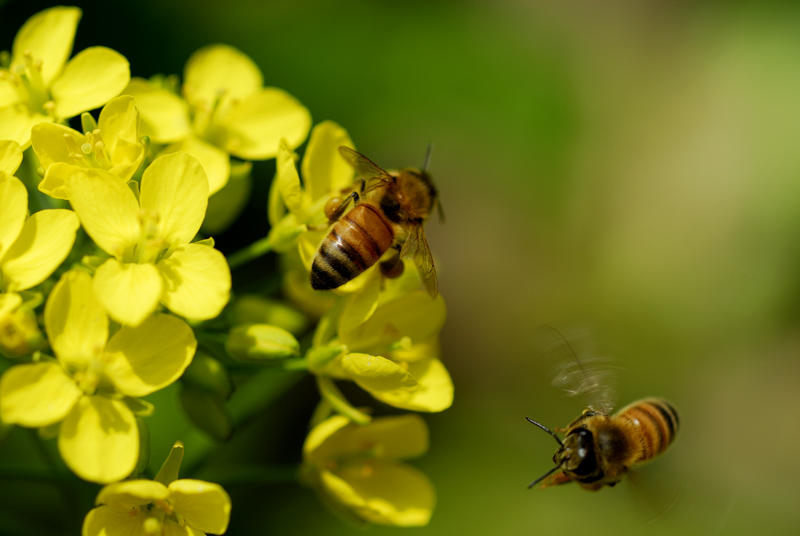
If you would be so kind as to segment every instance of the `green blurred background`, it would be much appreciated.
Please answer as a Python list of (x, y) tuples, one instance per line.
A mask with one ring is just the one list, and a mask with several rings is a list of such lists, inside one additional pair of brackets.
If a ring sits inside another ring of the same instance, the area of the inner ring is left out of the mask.
[[(450, 315), (442, 336), (444, 358), (456, 385), (456, 400), (450, 411), (425, 417), (431, 428), (431, 451), (416, 463), (435, 483), (439, 501), (430, 526), (420, 529), (372, 528), (371, 534), (629, 534), (797, 534), (800, 529), (797, 482), (800, 477), (800, 127), (800, 7), (791, 4), (672, 2), (381, 1), (210, 2), (144, 0), (136, 2), (75, 2), (84, 8), (75, 49), (104, 44), (128, 56), (134, 76), (181, 72), (188, 56), (202, 45), (223, 41), (249, 54), (262, 68), (267, 84), (284, 88), (310, 108), (315, 123), (330, 118), (348, 129), (358, 149), (384, 167), (421, 165), (427, 142), (435, 143), (430, 169), (440, 189), (447, 222), (426, 227)], [(551, 467), (555, 442), (523, 420), (526, 415), (553, 427), (565, 426), (584, 406), (550, 386), (550, 368), (534, 358), (532, 332), (540, 323), (563, 326), (589, 322), (609, 345), (619, 367), (617, 388), (620, 405), (645, 396), (666, 396), (681, 410), (683, 429), (665, 457), (640, 471), (636, 482), (591, 494), (574, 486), (528, 491), (525, 485)], [(231, 534), (349, 534), (355, 531), (325, 511), (312, 492), (295, 484), (252, 484), (228, 487), (234, 500)], [(297, 461), (304, 428), (315, 402), (313, 385), (303, 381), (282, 396), (277, 408), (240, 433), (250, 452), (263, 451), (287, 465)], [(244, 224), (216, 238), (218, 246), (228, 253), (266, 233), (265, 194), (274, 166), (256, 165), (257, 186)], [(9, 49), (15, 32), (29, 15), (53, 4), (28, 0), (0, 2), (0, 49)], [(59, 496), (31, 495), (29, 507), (45, 520)], [(4, 495), (24, 496), (26, 486), (6, 481)], [(237, 450), (217, 451), (220, 466)], [(164, 459), (168, 444), (153, 457)]]

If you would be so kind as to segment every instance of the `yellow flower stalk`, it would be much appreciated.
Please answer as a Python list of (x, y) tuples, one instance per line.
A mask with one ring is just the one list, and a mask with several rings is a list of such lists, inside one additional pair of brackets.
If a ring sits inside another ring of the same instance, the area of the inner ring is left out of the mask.
[[(224, 534), (228, 526), (231, 508), (230, 498), (223, 488), (217, 484), (193, 479), (176, 479), (183, 451), (183, 443), (177, 442), (173, 448), (168, 459), (154, 480), (137, 479), (108, 485), (101, 490), (96, 499), (97, 507), (90, 511), (85, 518), (82, 531), (82, 536), (122, 536), (147, 535), (196, 536), (208, 534)], [(167, 467), (172, 464), (178, 467)]]
[(67, 466), (80, 477), (93, 482), (108, 483), (125, 478), (135, 469), (139, 453), (139, 433), (135, 415), (125, 400), (150, 394), (174, 382), (191, 362), (197, 344), (191, 328), (180, 319), (164, 314), (154, 315), (137, 327), (122, 327), (109, 338), (109, 321), (104, 309), (94, 296), (91, 279), (87, 273), (73, 271), (65, 274), (54, 287), (45, 306), (44, 319), (47, 336), (56, 358), (10, 367), (0, 379), (0, 415), (4, 422), (34, 428), (58, 425), (58, 448)]
[(303, 479), (316, 490), (325, 504), (344, 517), (358, 523), (370, 523), (401, 526), (423, 526), (428, 524), (435, 504), (435, 492), (429, 479), (422, 473), (400, 461), (420, 456), (428, 450), (428, 431), (424, 421), (418, 415), (408, 415), (376, 418), (367, 426), (360, 426), (339, 415), (330, 417), (313, 428), (306, 439), (303, 449)]
[(182, 89), (182, 98), (166, 89), (140, 78), (134, 78), (123, 93), (135, 96), (141, 115), (142, 130), (154, 143), (167, 144), (162, 154), (183, 151), (198, 159), (207, 173), (209, 182), (209, 194), (214, 194), (227, 183), (230, 172), (230, 155), (245, 160), (261, 160), (276, 157), (279, 139), (286, 138), (291, 147), (297, 147), (307, 136), (311, 122), (309, 111), (285, 91), (272, 87), (263, 87), (263, 76), (257, 65), (247, 56), (233, 47), (218, 44), (205, 47), (195, 52), (186, 64)]
[(18, 32), (13, 43), (9, 68), (0, 68), (0, 139), (16, 140), (24, 149), (30, 145), (31, 127), (42, 122), (58, 122), (103, 105), (122, 91), (130, 80), (130, 70), (128, 62), (122, 55), (106, 47), (89, 47), (70, 59), (77, 25), (82, 13), (79, 8), (58, 6), (40, 12), (30, 18)]
[(208, 180), (198, 161), (185, 153), (173, 153), (158, 158), (144, 170), (138, 198), (130, 187), (107, 171), (99, 169), (77, 169), (69, 177), (66, 186), (69, 199), (85, 230), (98, 246), (111, 256), (94, 273), (94, 292), (116, 322), (134, 326), (140, 324), (162, 303), (173, 312), (188, 319), (203, 320), (216, 317), (229, 299), (231, 284), (230, 270), (223, 255), (207, 242), (191, 243), (202, 223), (208, 200)]
[(61, 124), (41, 123), (32, 128), (32, 146), (45, 172), (44, 178), (39, 184), (38, 189), (52, 197), (65, 200), (67, 195), (65, 184), (75, 168), (99, 169), (107, 171), (124, 182), (130, 179), (138, 169), (145, 157), (145, 148), (139, 137), (139, 115), (132, 96), (120, 96), (111, 100), (100, 112), (98, 125), (87, 113), (83, 116), (90, 127), (84, 134)]

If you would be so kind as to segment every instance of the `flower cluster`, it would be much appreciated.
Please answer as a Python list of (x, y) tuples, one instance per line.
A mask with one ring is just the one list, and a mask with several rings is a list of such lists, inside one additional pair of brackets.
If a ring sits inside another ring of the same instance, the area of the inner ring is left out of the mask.
[[(0, 56), (0, 400), (0, 425), (39, 429), (38, 442), (53, 440), (66, 467), (80, 479), (104, 485), (83, 524), (83, 534), (221, 534), (227, 529), (232, 502), (220, 485), (176, 476), (184, 448), (179, 441), (155, 479), (146, 479), (149, 447), (148, 420), (158, 418), (158, 408), (148, 397), (180, 381), (179, 395), (188, 422), (220, 442), (232, 438), (236, 422), (228, 404), (235, 390), (264, 369), (289, 375), (301, 370), (315, 377), (320, 394), (297, 474), (335, 511), (356, 522), (410, 526), (428, 523), (436, 496), (427, 477), (399, 460), (423, 455), (429, 445), (426, 425), (420, 415), (376, 416), (385, 406), (417, 412), (440, 412), (453, 404), (453, 383), (440, 358), (438, 335), (447, 316), (443, 298), (426, 292), (411, 260), (402, 274), (383, 274), (376, 263), (333, 292), (313, 290), (309, 276), (313, 259), (331, 227), (330, 203), (339, 204), (366, 179), (339, 151), (354, 146), (346, 130), (327, 120), (311, 128), (311, 113), (285, 90), (265, 86), (261, 70), (249, 57), (228, 45), (208, 45), (188, 58), (181, 84), (176, 76), (131, 79), (129, 61), (119, 52), (97, 45), (71, 55), (81, 10), (74, 7), (53, 7), (31, 17), (16, 34), (10, 54)], [(269, 235), (226, 258), (209, 235), (235, 223), (253, 181), (251, 161), (275, 159), (276, 174), (268, 198)], [(269, 252), (280, 255), (281, 296), (233, 295), (231, 269)], [(354, 383), (375, 401), (369, 408), (352, 404), (339, 389), (342, 382)], [(295, 152), (307, 139), (299, 172)], [(398, 229), (397, 246), (407, 237)]]

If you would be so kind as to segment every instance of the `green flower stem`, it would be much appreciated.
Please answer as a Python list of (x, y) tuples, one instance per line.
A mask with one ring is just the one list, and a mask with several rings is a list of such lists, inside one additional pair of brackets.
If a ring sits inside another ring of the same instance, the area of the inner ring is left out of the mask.
[(248, 262), (264, 255), (272, 250), (272, 246), (269, 235), (232, 254), (227, 258), (230, 268), (234, 269)]
[(321, 395), (336, 412), (346, 417), (352, 421), (360, 425), (366, 425), (371, 421), (371, 417), (352, 406), (347, 400), (331, 379), (323, 376), (317, 376), (317, 384)]

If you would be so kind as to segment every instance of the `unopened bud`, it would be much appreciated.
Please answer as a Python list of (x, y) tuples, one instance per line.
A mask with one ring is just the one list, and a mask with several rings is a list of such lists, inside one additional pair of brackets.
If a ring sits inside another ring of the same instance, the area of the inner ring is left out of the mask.
[(225, 346), (229, 355), (236, 360), (246, 362), (261, 362), (299, 356), (299, 342), (291, 333), (279, 327), (265, 324), (247, 324), (234, 327), (230, 332)]

